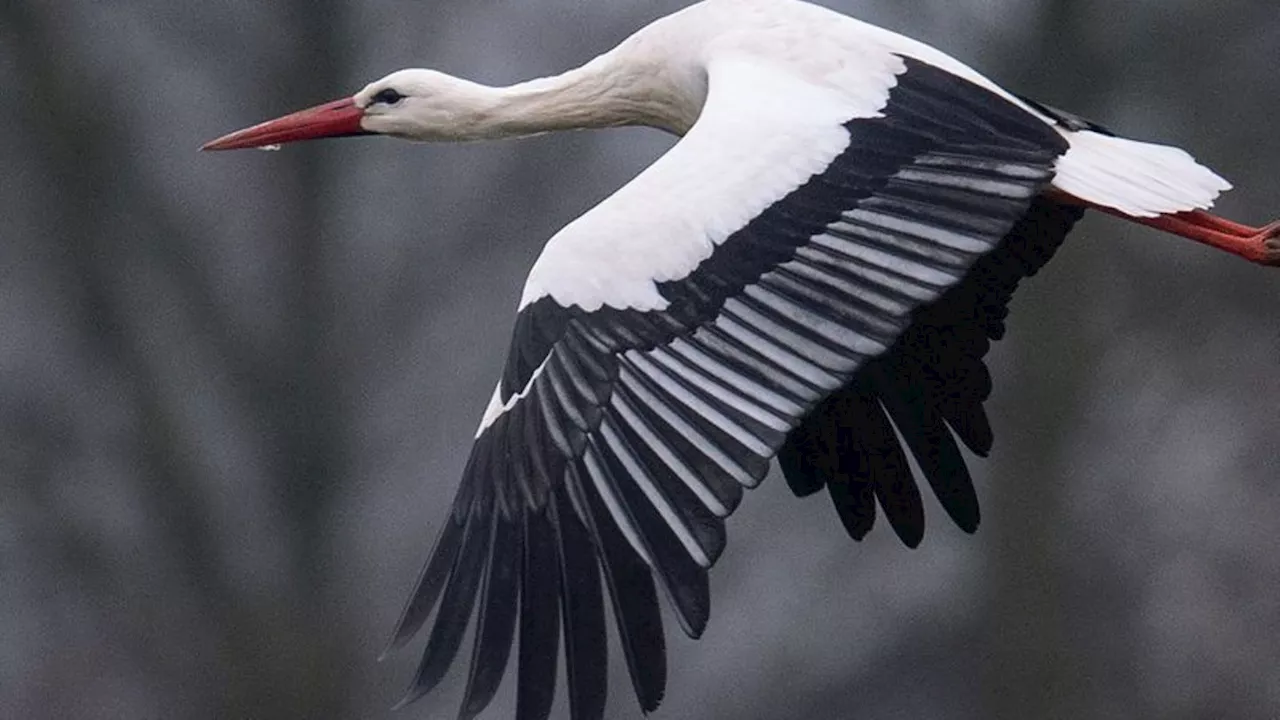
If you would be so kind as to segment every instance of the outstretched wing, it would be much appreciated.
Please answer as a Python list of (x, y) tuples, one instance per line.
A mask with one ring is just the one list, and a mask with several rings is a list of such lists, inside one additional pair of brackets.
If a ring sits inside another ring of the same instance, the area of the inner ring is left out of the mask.
[(563, 640), (571, 712), (575, 718), (601, 718), (606, 697), (606, 595), (637, 697), (644, 710), (656, 708), (666, 687), (665, 649), (657, 596), (666, 595), (684, 632), (697, 638), (710, 613), (707, 572), (725, 546), (724, 519), (768, 470), (770, 460), (805, 417), (903, 339), (918, 311), (938, 301), (1011, 231), (1049, 181), (1067, 143), (1053, 128), (1027, 111), (963, 79), (917, 60), (887, 55), (883, 86), (838, 94), (749, 61), (717, 62), (710, 67), (708, 99), (698, 122), (670, 152), (623, 189), (552, 239), (529, 276), (505, 372), (482, 423), (451, 513), (396, 632), (395, 643), (407, 641), (436, 612), (425, 654), (407, 701), (432, 689), (453, 662), (473, 614), (477, 630), (461, 716), (469, 718), (487, 705), (504, 675), (515, 636), (519, 636), (517, 716), (545, 719), (554, 696), (558, 651)]
[(980, 517), (977, 497), (956, 438), (981, 457), (988, 454), (994, 438), (983, 405), (992, 390), (991, 377), (983, 359), (992, 341), (1003, 338), (1008, 302), (1022, 279), (1035, 274), (1052, 256), (1084, 210), (1039, 197), (995, 249), (978, 259), (962, 280), (935, 301), (914, 311), (911, 323), (888, 352), (869, 361), (840, 389), (807, 415), (778, 453), (779, 463), (794, 494), (802, 497), (826, 488), (843, 526), (854, 539), (861, 540), (874, 524), (877, 503), (901, 540), (912, 548), (923, 538), (925, 521), (922, 500), (895, 427), (948, 515), (966, 532), (975, 532)]

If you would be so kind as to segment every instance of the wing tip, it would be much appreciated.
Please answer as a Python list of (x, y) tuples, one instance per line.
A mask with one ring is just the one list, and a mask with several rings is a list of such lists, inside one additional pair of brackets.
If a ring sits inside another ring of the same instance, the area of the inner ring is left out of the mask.
[(917, 550), (923, 539), (923, 531), (908, 533), (903, 531), (899, 531), (895, 528), (897, 536), (907, 549), (912, 550)]
[(421, 628), (422, 624), (408, 623), (407, 610), (398, 621), (390, 639), (385, 644), (376, 658), (376, 662), (381, 663), (409, 643)]
[(957, 527), (967, 534), (975, 534), (980, 525), (980, 513), (978, 505), (975, 502), (971, 508), (966, 508), (967, 512), (948, 512)]
[(642, 700), (638, 698), (638, 704), (642, 713), (647, 716), (651, 713), (657, 711), (665, 697), (665, 688), (656, 693), (656, 697), (646, 698)]
[(430, 688), (422, 688), (418, 687), (416, 682), (409, 687), (405, 695), (390, 708), (390, 712), (397, 712), (410, 705), (424, 696), (430, 691)]
[(400, 639), (398, 634), (388, 642), (380, 652), (375, 659), (375, 663), (383, 663), (393, 653), (403, 646), (405, 641)]

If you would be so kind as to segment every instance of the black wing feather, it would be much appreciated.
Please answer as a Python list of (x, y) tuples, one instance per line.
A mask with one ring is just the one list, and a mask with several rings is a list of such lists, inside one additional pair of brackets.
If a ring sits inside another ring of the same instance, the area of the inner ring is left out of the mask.
[(485, 568), (491, 539), (491, 527), (496, 514), (477, 502), (467, 521), (465, 534), (461, 548), (455, 560), (450, 580), (441, 599), (437, 618), (429, 638), (426, 650), (412, 685), (401, 705), (408, 703), (433, 689), (444, 676), (456, 655), (474, 607), (477, 590)]
[(513, 641), (517, 612), (521, 554), (521, 537), (517, 519), (498, 516), (494, 522), (487, 570), (481, 592), (471, 669), (463, 699), (460, 720), (470, 720), (489, 704), (497, 690), (505, 672)]
[(595, 458), (597, 464), (588, 466), (589, 472), (600, 469), (599, 477), (611, 486), (640, 534), (640, 539), (653, 561), (653, 570), (657, 573), (660, 583), (673, 605), (682, 628), (689, 637), (696, 638), (701, 635), (709, 616), (709, 585), (706, 570), (693, 561), (670, 527), (648, 501), (622, 467), (611, 448), (597, 446), (587, 456)]
[(462, 542), (465, 526), (451, 514), (443, 524), (434, 546), (398, 623), (387, 651), (401, 646), (419, 630), (430, 615), (449, 577)]
[(957, 446), (941, 417), (915, 389), (902, 381), (900, 376), (886, 376), (879, 379), (879, 396), (920, 467), (922, 474), (929, 483), (944, 509), (961, 529), (971, 533), (976, 531), (979, 521), (978, 499), (966, 466)]
[(548, 506), (539, 512), (531, 512), (524, 515), (524, 536), (520, 599), (517, 697), (516, 720), (547, 720), (554, 698), (560, 635), (560, 615), (559, 560), (555, 532), (548, 515)]
[(674, 474), (670, 467), (643, 442), (630, 427), (612, 417), (607, 422), (627, 451), (634, 457), (645, 476), (678, 516), (680, 521), (693, 535), (698, 545), (709, 558), (710, 563), (714, 563), (726, 545), (727, 539), (723, 520), (712, 513), (684, 482)]
[(844, 407), (846, 422), (860, 424), (860, 433), (844, 440), (860, 450), (851, 454), (845, 472), (847, 477), (869, 483), (892, 528), (904, 544), (913, 548), (918, 546), (922, 539), (924, 530), (924, 517), (921, 496), (904, 451), (899, 443), (884, 409), (873, 393), (853, 389), (841, 393), (847, 403)]
[(591, 535), (607, 580), (617, 631), (638, 702), (644, 713), (656, 709), (665, 692), (666, 680), (665, 640), (654, 580), (648, 566), (628, 543), (610, 518), (607, 510), (593, 488), (583, 483), (577, 472), (573, 470), (566, 479), (566, 485)]
[(603, 717), (607, 692), (607, 634), (605, 627), (603, 599), (594, 546), (585, 527), (571, 507), (566, 495), (566, 490), (562, 484), (556, 491), (554, 500), (549, 506), (550, 515), (558, 535), (560, 566), (559, 576), (568, 690), (572, 720), (597, 720)]

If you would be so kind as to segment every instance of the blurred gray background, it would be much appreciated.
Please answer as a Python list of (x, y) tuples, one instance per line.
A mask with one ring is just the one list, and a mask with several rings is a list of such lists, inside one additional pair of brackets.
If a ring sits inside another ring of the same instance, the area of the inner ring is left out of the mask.
[[(400, 66), (430, 66), (500, 85), (580, 64), (680, 1), (431, 2), (6, 0), (0, 3), (0, 599), (0, 718), (389, 718), (422, 647), (375, 662), (450, 501), (475, 425), (501, 365), (524, 272), (550, 234), (636, 173), (672, 143), (654, 130), (617, 130), (448, 148), (365, 138), (291, 147), (277, 153), (197, 154), (202, 141), (253, 122), (345, 94)], [(949, 526), (933, 500), (925, 545), (909, 552), (881, 524), (861, 545), (848, 540), (824, 496), (798, 502), (776, 476), (749, 497), (730, 524), (731, 546), (713, 575), (713, 617), (703, 641), (689, 642), (668, 622), (672, 680), (659, 718), (1275, 718), (1280, 716), (1280, 273), (1102, 216), (1085, 221), (1042, 275), (1026, 282), (1014, 302), (1010, 336), (993, 351), (995, 453), (975, 463), (985, 526), (972, 538)], [(1239, 186), (1218, 207), (1226, 216), (1261, 224), (1280, 211), (1280, 7), (1272, 0), (823, 0), (826, 4), (941, 46), (1012, 89), (1096, 119), (1133, 136), (1184, 145)], [(462, 691), (457, 671), (441, 691), (394, 718), (453, 716)], [(639, 718), (620, 665), (613, 669), (611, 707), (618, 718)], [(510, 717), (513, 695), (509, 682), (485, 718)]]

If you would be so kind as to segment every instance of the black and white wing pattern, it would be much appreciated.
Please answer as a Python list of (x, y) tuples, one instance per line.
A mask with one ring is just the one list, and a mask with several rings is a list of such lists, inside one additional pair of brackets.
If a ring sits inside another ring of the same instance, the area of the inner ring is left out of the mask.
[(902, 542), (916, 548), (924, 534), (924, 512), (920, 494), (894, 429), (899, 432), (947, 514), (966, 532), (975, 532), (980, 517), (977, 496), (955, 437), (976, 455), (987, 456), (994, 437), (983, 406), (993, 387), (983, 359), (992, 341), (1004, 337), (1008, 303), (1021, 280), (1034, 274), (1049, 260), (1084, 210), (1037, 197), (1023, 217), (994, 249), (977, 260), (962, 280), (936, 300), (914, 311), (911, 323), (888, 352), (867, 362), (843, 388), (829, 396), (792, 431), (777, 457), (792, 491), (802, 498), (825, 487), (844, 527), (858, 541), (873, 527), (878, 503)]
[[(991, 443), (981, 406), (991, 382), (981, 361), (988, 338), (998, 337), (1008, 294), (1057, 244), (1075, 216), (1039, 198), (1068, 144), (1050, 125), (1011, 101), (919, 60), (887, 57), (884, 86), (845, 96), (745, 61), (711, 65), (702, 118), (670, 152), (617, 194), (555, 236), (530, 274), (504, 375), (485, 416), (453, 507), (396, 632), (394, 644), (406, 642), (434, 615), (425, 653), (407, 701), (433, 689), (453, 663), (472, 617), (476, 628), (461, 717), (471, 718), (489, 703), (517, 646), (517, 716), (523, 720), (548, 717), (562, 648), (572, 717), (602, 718), (606, 694), (606, 601), (639, 704), (646, 712), (658, 706), (666, 686), (666, 657), (658, 597), (665, 596), (685, 633), (699, 637), (710, 615), (707, 571), (725, 547), (725, 520), (783, 447), (783, 467), (797, 493), (828, 487), (852, 535), (866, 533), (877, 497), (896, 530), (913, 545), (922, 531), (918, 493), (905, 465), (906, 450), (916, 455), (949, 512), (967, 530), (977, 525), (976, 499), (946, 427), (980, 453)], [(861, 451), (861, 467), (841, 465), (844, 447)], [(910, 444), (899, 448), (889, 417)]]

